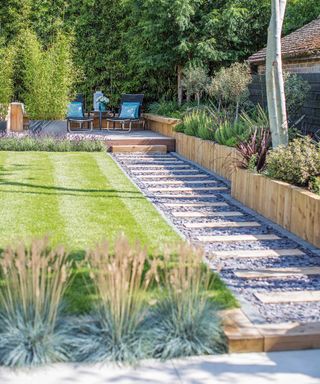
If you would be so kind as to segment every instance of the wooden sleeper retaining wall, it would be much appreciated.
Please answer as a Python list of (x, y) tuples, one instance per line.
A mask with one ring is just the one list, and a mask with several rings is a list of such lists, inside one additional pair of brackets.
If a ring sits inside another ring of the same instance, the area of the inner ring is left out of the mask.
[(232, 175), (232, 188), (231, 193), (234, 198), (240, 201), (245, 205), (261, 214), (291, 232), (314, 245), (320, 248), (320, 196), (298, 187), (291, 185), (287, 183), (271, 179), (263, 175), (253, 173), (243, 169), (238, 168)]
[(233, 197), (252, 209), (291, 232), (314, 245), (320, 248), (320, 196), (298, 187), (279, 181), (271, 179), (263, 175), (253, 173), (237, 167), (240, 160), (240, 156), (236, 149), (220, 145), (212, 142), (173, 131), (175, 126), (180, 121), (155, 115), (145, 114), (149, 129), (153, 130), (167, 136), (174, 137), (176, 141), (176, 152), (186, 158), (231, 181)]

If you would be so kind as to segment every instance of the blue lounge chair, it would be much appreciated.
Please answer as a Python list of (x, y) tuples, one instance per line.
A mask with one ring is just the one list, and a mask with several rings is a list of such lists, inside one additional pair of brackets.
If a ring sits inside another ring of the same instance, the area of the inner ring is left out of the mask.
[(107, 128), (110, 132), (110, 122), (113, 123), (113, 131), (116, 123), (120, 124), (120, 131), (130, 132), (132, 128), (132, 123), (138, 123), (143, 125), (143, 129), (145, 129), (145, 122), (141, 117), (142, 107), (144, 96), (143, 94), (124, 94), (121, 98), (119, 112), (118, 116), (112, 117), (107, 117)]
[(90, 117), (90, 115), (86, 116), (84, 112), (83, 103), (79, 101), (73, 101), (68, 105), (67, 120), (67, 130), (68, 132), (72, 132), (70, 128), (71, 124), (71, 122), (79, 124), (80, 128), (80, 130), (83, 130), (83, 124), (87, 122), (87, 129), (91, 131), (93, 130), (93, 118)]

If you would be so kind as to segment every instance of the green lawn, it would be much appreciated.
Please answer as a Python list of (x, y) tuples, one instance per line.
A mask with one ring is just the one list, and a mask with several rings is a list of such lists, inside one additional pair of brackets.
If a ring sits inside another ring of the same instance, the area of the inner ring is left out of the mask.
[[(79, 152), (69, 153), (47, 152), (0, 152), (0, 249), (18, 239), (28, 240), (34, 237), (49, 235), (53, 245), (64, 244), (69, 252), (77, 258), (82, 258), (88, 248), (105, 239), (113, 243), (120, 232), (124, 232), (131, 241), (139, 240), (148, 247), (150, 253), (160, 254), (164, 244), (176, 244), (181, 239), (167, 223), (153, 206), (127, 178), (110, 157), (101, 152), (93, 153)], [(67, 293), (69, 311), (74, 312), (82, 312), (90, 309), (93, 297), (88, 292), (88, 279), (87, 270), (75, 270), (73, 282)], [(217, 277), (211, 291), (214, 300), (225, 308), (237, 305), (234, 297), (221, 280)]]
[(121, 230), (132, 240), (138, 239), (152, 251), (160, 249), (164, 242), (169, 243), (175, 242), (180, 238), (165, 221), (152, 205), (135, 187), (126, 177), (111, 158), (104, 153), (62, 153), (40, 152), (0, 152), (1, 177), (0, 182), (0, 248), (4, 247), (13, 240), (20, 238), (27, 239), (33, 236), (37, 237), (49, 234), (53, 244), (62, 243), (66, 245), (68, 250), (76, 253), (82, 252), (102, 239), (109, 239), (112, 243)]

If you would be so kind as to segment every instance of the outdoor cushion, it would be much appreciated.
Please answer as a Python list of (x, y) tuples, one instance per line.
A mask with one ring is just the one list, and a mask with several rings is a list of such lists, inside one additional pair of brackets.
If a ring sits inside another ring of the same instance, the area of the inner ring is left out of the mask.
[(84, 116), (83, 111), (83, 107), (81, 102), (71, 102), (68, 106), (68, 110), (67, 117), (70, 118), (83, 118)]
[(124, 102), (122, 103), (121, 112), (119, 118), (130, 119), (136, 119), (139, 117), (139, 113), (140, 103), (138, 102)]

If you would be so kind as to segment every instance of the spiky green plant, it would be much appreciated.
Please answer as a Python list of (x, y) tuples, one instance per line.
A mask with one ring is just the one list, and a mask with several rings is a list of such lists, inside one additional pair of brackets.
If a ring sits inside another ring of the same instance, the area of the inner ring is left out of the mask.
[(68, 283), (71, 271), (64, 248), (60, 247), (55, 250), (48, 251), (48, 240), (33, 240), (30, 248), (21, 243), (14, 247), (8, 247), (4, 252), (0, 262), (2, 281), (0, 288), (0, 364), (7, 366), (30, 366), (68, 360), (69, 348), (67, 344), (67, 329), (61, 319), (61, 306), (62, 298)]
[(214, 134), (212, 117), (210, 115), (205, 109), (193, 109), (192, 112), (185, 115), (183, 121), (183, 130), (185, 134), (199, 137), (205, 140), (213, 140)]
[(163, 277), (166, 293), (165, 298), (160, 298), (159, 302), (151, 312), (149, 323), (149, 331), (152, 342), (153, 356), (162, 360), (184, 356), (219, 353), (225, 351), (225, 346), (216, 306), (208, 296), (209, 287), (211, 282), (211, 273), (203, 264), (203, 252), (184, 244), (179, 247), (176, 257), (176, 261), (172, 264), (172, 257), (169, 251), (165, 254), (161, 273)]
[(107, 242), (102, 243), (87, 254), (87, 261), (96, 290), (97, 301), (95, 310), (91, 315), (80, 319), (74, 328), (76, 339), (73, 346), (77, 360), (93, 362), (111, 361), (120, 363), (132, 363), (147, 356), (149, 348), (148, 334), (145, 330), (145, 319), (147, 311), (146, 292), (156, 270), (156, 260), (152, 261), (148, 272), (145, 274), (145, 267), (148, 262), (147, 253), (138, 243), (133, 247), (129, 244), (127, 239), (122, 235), (116, 241), (114, 253), (110, 250)]

